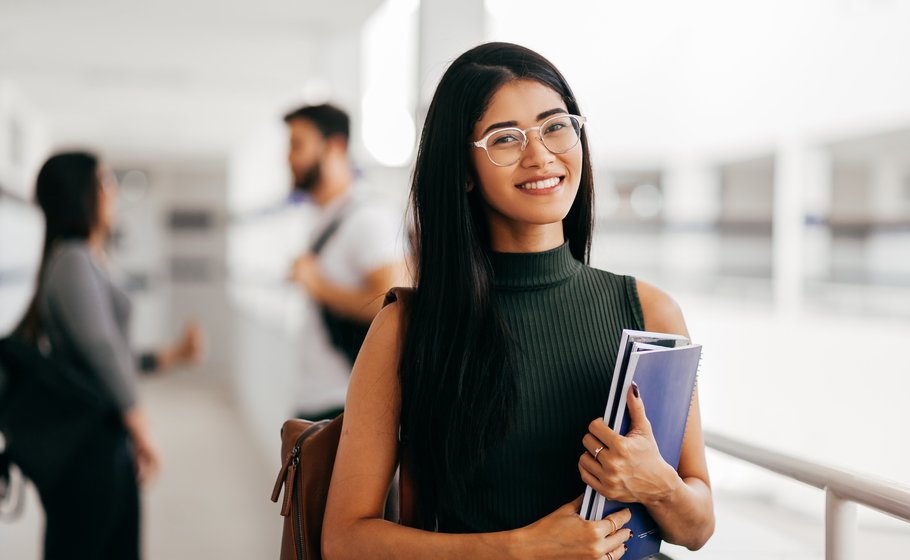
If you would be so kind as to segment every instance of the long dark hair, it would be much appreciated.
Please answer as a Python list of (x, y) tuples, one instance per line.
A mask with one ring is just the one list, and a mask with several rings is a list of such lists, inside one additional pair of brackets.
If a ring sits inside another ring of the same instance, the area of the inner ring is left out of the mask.
[(39, 172), (36, 185), (36, 200), (45, 217), (45, 234), (40, 268), (37, 276), (35, 293), (22, 320), (14, 331), (29, 340), (35, 340), (40, 334), (40, 319), (39, 306), (45, 270), (49, 256), (57, 242), (70, 239), (87, 240), (99, 221), (100, 182), (98, 176), (99, 160), (95, 155), (85, 152), (71, 152), (54, 155), (46, 161)]
[[(476, 122), (482, 117), (491, 99), (501, 86), (514, 80), (533, 80), (551, 88), (561, 96), (571, 114), (579, 114), (578, 105), (565, 79), (549, 61), (529, 49), (509, 43), (486, 43), (464, 53), (451, 64), (441, 79), (430, 106), (422, 132), (411, 189), (411, 208), (416, 237), (416, 294), (405, 312), (405, 331), (399, 372), (402, 388), (401, 426), (404, 445), (408, 445), (426, 508), (434, 509), (430, 492), (445, 489), (445, 500), (461, 500), (473, 470), (483, 461), (486, 452), (507, 433), (509, 413), (514, 404), (516, 388), (509, 356), (510, 334), (494, 300), (492, 271), (488, 256), (490, 244), (489, 233), (479, 189), (467, 190), (468, 180), (478, 183), (467, 148)], [(582, 132), (583, 164), (578, 194), (562, 224), (573, 257), (587, 264), (593, 220), (593, 183), (587, 139)]]

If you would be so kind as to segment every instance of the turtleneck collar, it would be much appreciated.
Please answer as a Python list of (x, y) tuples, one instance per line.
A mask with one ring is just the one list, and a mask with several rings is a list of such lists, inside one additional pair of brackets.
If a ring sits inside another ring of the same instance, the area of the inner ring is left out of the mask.
[(573, 257), (569, 247), (570, 243), (566, 242), (560, 246), (547, 251), (534, 253), (504, 253), (490, 252), (489, 256), (494, 272), (494, 285), (499, 288), (512, 289), (528, 289), (541, 288), (563, 282), (574, 276), (583, 265)]

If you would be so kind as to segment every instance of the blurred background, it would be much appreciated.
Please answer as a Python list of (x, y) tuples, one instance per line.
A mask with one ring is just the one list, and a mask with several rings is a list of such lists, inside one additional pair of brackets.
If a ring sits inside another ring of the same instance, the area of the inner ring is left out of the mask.
[[(76, 147), (96, 150), (116, 173), (122, 186), (111, 256), (118, 276), (134, 297), (133, 343), (143, 348), (174, 339), (182, 320), (196, 316), (207, 333), (209, 352), (201, 368), (143, 382), (141, 391), (166, 459), (161, 477), (145, 494), (145, 549), (150, 558), (265, 558), (277, 555), (282, 517), (268, 498), (278, 467), (279, 427), (297, 406), (341, 398), (345, 380), (306, 370), (301, 341), (317, 335), (312, 304), (286, 279), (290, 261), (304, 249), (314, 210), (289, 198), (285, 112), (304, 103), (332, 101), (352, 113), (352, 155), (371, 192), (403, 213), (419, 127), (440, 74), (457, 54), (487, 39), (528, 45), (553, 61), (572, 85), (587, 121), (598, 195), (592, 265), (657, 283), (680, 301), (694, 339), (705, 346), (699, 386), (705, 428), (784, 453), (910, 484), (910, 451), (903, 430), (910, 422), (910, 362), (905, 351), (910, 332), (910, 6), (907, 0), (741, 0), (553, 2), (506, 0), (353, 0), (324, 3), (284, 0), (106, 1), (0, 0), (0, 335), (19, 320), (34, 286), (43, 232), (42, 216), (32, 202), (36, 172), (53, 150)], [(717, 532), (698, 558), (823, 558), (824, 493), (709, 451), (717, 504)], [(860, 507), (858, 544), (863, 558), (910, 549), (910, 526)], [(24, 519), (0, 526), (0, 558), (37, 559), (43, 518), (32, 491)], [(664, 548), (674, 559), (693, 555), (673, 547)]]

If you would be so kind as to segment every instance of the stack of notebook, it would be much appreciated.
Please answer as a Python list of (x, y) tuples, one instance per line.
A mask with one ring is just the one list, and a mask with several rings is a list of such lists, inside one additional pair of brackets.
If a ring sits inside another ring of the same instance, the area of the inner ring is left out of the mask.
[[(637, 385), (660, 452), (664, 460), (674, 468), (678, 467), (683, 436), (695, 386), (702, 346), (692, 344), (684, 336), (638, 331), (624, 330), (603, 421), (613, 430), (624, 436), (630, 428), (626, 405), (629, 391), (633, 380)], [(629, 548), (624, 557), (633, 560), (650, 556), (659, 552), (661, 540), (658, 526), (642, 504), (629, 504), (608, 500), (588, 485), (579, 514), (587, 520), (599, 520), (611, 513), (629, 507), (633, 517), (625, 527), (633, 531), (634, 536), (627, 544)]]

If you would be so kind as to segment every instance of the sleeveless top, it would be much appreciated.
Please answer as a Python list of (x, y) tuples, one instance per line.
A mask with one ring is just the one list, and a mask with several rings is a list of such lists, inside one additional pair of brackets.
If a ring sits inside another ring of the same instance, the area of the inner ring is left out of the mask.
[(491, 451), (468, 485), (469, 497), (457, 506), (442, 499), (438, 522), (440, 531), (466, 533), (508, 530), (528, 525), (581, 495), (585, 489), (576, 464), (584, 451), (582, 440), (590, 421), (604, 413), (622, 329), (643, 330), (643, 315), (634, 278), (591, 268), (574, 259), (567, 244), (543, 253), (492, 253), (495, 295), (516, 344), (510, 359), (516, 371), (517, 397), (507, 436)]

